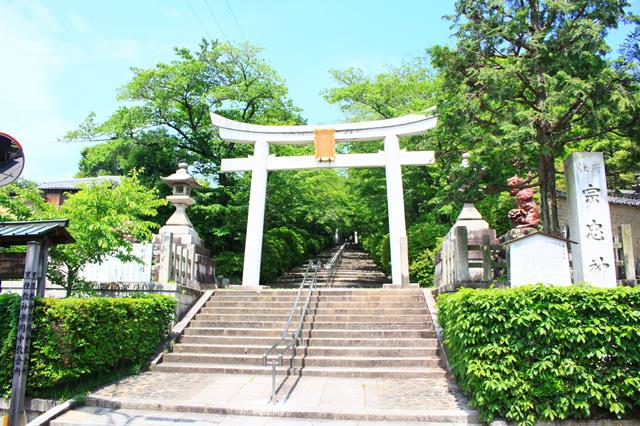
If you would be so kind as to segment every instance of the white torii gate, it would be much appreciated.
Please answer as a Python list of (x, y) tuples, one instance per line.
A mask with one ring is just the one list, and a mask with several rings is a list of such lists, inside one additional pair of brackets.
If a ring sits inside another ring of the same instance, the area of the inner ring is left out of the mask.
[[(220, 138), (229, 142), (254, 144), (254, 155), (246, 158), (222, 160), (221, 172), (252, 171), (242, 284), (243, 288), (259, 286), (268, 171), (323, 168), (385, 167), (392, 270), (392, 284), (402, 286), (408, 285), (408, 256), (401, 165), (431, 165), (435, 160), (434, 151), (410, 151), (400, 150), (398, 137), (423, 134), (437, 123), (437, 116), (408, 115), (392, 119), (365, 122), (315, 126), (271, 126), (248, 124), (227, 119), (211, 112), (212, 124), (219, 129)], [(315, 132), (321, 129), (335, 130), (335, 142), (344, 142), (384, 140), (384, 151), (373, 153), (336, 155), (332, 161), (319, 161), (314, 155), (277, 157), (269, 154), (269, 144), (309, 144), (315, 142)]]

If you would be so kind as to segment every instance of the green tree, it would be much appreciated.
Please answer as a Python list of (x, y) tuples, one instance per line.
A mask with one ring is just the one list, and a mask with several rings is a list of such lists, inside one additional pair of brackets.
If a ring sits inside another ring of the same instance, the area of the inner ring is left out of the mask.
[(35, 182), (21, 179), (16, 182), (6, 186), (0, 187), (0, 220), (5, 221), (23, 221), (32, 220), (40, 215), (50, 207), (45, 201)]
[[(462, 151), (471, 152), (476, 163), (499, 165), (524, 173), (528, 170), (536, 170), (540, 191), (542, 220), (545, 230), (559, 232), (556, 192), (556, 160), (585, 141), (591, 141), (616, 133), (627, 137), (632, 129), (637, 129), (638, 103), (637, 79), (630, 72), (630, 67), (610, 58), (611, 50), (605, 41), (608, 31), (623, 22), (638, 20), (624, 11), (630, 5), (625, 0), (502, 0), (457, 0), (455, 15), (451, 17), (457, 43), (455, 48), (436, 46), (430, 50), (442, 81), (442, 98), (438, 109), (441, 119), (440, 125), (452, 143)], [(490, 178), (500, 174), (484, 168)]]
[(148, 219), (156, 215), (158, 207), (166, 204), (166, 200), (158, 198), (156, 191), (151, 191), (142, 185), (135, 172), (122, 179), (120, 184), (114, 187), (109, 182), (87, 185), (75, 194), (69, 194), (65, 202), (58, 208), (35, 214), (45, 216), (70, 219), (68, 229), (76, 243), (56, 246), (50, 249), (48, 276), (52, 282), (65, 288), (68, 295), (85, 291), (87, 284), (80, 276), (81, 269), (88, 263), (99, 263), (109, 256), (114, 256), (123, 261), (134, 261), (138, 260), (132, 253), (132, 241), (146, 241), (152, 236), (151, 231), (158, 226)]
[[(338, 86), (324, 91), (325, 98), (329, 103), (337, 104), (350, 120), (367, 120), (389, 118), (412, 113), (423, 113), (436, 105), (440, 82), (429, 64), (429, 57), (423, 56), (395, 67), (388, 67), (388, 71), (369, 77), (362, 69), (331, 70), (331, 74)], [(403, 179), (411, 280), (425, 286), (431, 285), (433, 277), (433, 256), (437, 250), (440, 238), (446, 232), (457, 209), (457, 200), (446, 197), (442, 188), (448, 186), (448, 178), (439, 162), (434, 165), (423, 167), (407, 167), (403, 169)], [(386, 273), (390, 273), (390, 265), (385, 170), (373, 168), (369, 169), (349, 169), (345, 184), (345, 188), (350, 196), (353, 214), (353, 227), (358, 230), (363, 247)], [(440, 150), (439, 140), (434, 136), (434, 130), (425, 135), (401, 139), (401, 147), (410, 150)], [(351, 152), (374, 152), (383, 148), (382, 142), (356, 142), (345, 145), (344, 150)]]
[[(233, 279), (241, 276), (250, 182), (250, 173), (223, 174), (219, 172), (222, 158), (244, 157), (251, 153), (251, 145), (228, 143), (220, 139), (210, 120), (209, 113), (214, 112), (238, 121), (261, 124), (303, 124), (299, 111), (288, 98), (286, 85), (276, 71), (260, 57), (260, 49), (247, 44), (237, 46), (221, 43), (203, 41), (198, 50), (176, 49), (176, 58), (168, 63), (160, 63), (148, 69), (133, 68), (133, 77), (121, 90), (118, 97), (124, 104), (103, 122), (98, 123), (93, 113), (75, 130), (67, 134), (66, 140), (98, 140), (104, 142), (84, 150), (80, 165), (80, 175), (124, 174), (133, 169), (142, 168), (140, 179), (146, 186), (157, 188), (162, 195), (169, 191), (158, 178), (173, 173), (179, 160), (188, 161), (204, 181), (205, 187), (195, 192), (196, 203), (188, 212), (195, 227), (216, 259), (218, 272)], [(335, 171), (324, 171), (320, 173), (288, 172), (271, 173), (269, 179), (262, 281), (267, 280), (328, 245), (335, 228), (349, 221), (340, 219), (349, 215), (340, 194), (341, 180)], [(271, 152), (281, 155), (308, 153), (308, 147), (273, 147)], [(156, 218), (156, 223), (162, 223), (171, 211), (165, 207)]]

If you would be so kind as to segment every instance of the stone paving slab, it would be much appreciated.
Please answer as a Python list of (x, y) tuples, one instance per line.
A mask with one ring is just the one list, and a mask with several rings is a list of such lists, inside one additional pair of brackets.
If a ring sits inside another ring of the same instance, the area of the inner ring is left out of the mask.
[(88, 406), (108, 408), (117, 412), (122, 409), (151, 410), (156, 412), (195, 413), (226, 415), (242, 415), (288, 417), (302, 417), (306, 419), (392, 421), (412, 421), (477, 423), (477, 412), (466, 409), (466, 402), (454, 385), (443, 379), (390, 379), (368, 378), (299, 377), (278, 378), (279, 390), (275, 405), (270, 403), (271, 379), (270, 375), (204, 374), (187, 374), (152, 371), (124, 379), (105, 387), (87, 397)]
[[(52, 422), (51, 426), (85, 426), (90, 424), (97, 426), (119, 426), (123, 425), (136, 426), (214, 426), (346, 426), (435, 426), (437, 425), (421, 422), (392, 422), (382, 421), (378, 422), (310, 419), (222, 415), (216, 414), (191, 414), (142, 410), (97, 408), (93, 407), (84, 407), (68, 413), (64, 416)], [(455, 423), (450, 426), (463, 426)]]

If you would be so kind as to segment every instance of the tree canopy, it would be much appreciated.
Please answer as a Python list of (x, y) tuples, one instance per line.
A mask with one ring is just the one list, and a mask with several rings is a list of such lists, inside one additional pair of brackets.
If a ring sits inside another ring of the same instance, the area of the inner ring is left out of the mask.
[(638, 84), (629, 61), (613, 59), (606, 38), (609, 31), (626, 21), (631, 22), (637, 19), (624, 11), (630, 5), (624, 0), (583, 0), (575, 1), (553, 0), (507, 0), (498, 2), (485, 0), (458, 0), (452, 21), (457, 45), (453, 48), (437, 46), (430, 50), (434, 64), (443, 82), (438, 113), (451, 141), (456, 138), (459, 149), (472, 153), (472, 161), (485, 167), (498, 161), (506, 171), (525, 174), (529, 171), (537, 171), (543, 227), (550, 232), (559, 232), (556, 192), (556, 159), (560, 159), (571, 150), (611, 138), (633, 138), (637, 143), (637, 120), (639, 108)]
[[(630, 184), (640, 156), (639, 99), (640, 64), (638, 18), (627, 13), (628, 2), (621, 0), (458, 0), (452, 20), (455, 46), (428, 46), (425, 54), (373, 76), (360, 69), (330, 70), (336, 84), (322, 93), (327, 101), (339, 107), (349, 122), (385, 118), (428, 111), (439, 115), (439, 126), (425, 135), (401, 139), (403, 149), (436, 151), (437, 164), (427, 167), (405, 167), (403, 173), (412, 280), (429, 285), (440, 240), (451, 226), (463, 202), (473, 202), (499, 234), (509, 229), (506, 212), (515, 205), (506, 191), (506, 178), (534, 171), (541, 201), (544, 230), (558, 232), (557, 189), (563, 185), (561, 159), (572, 151), (603, 151), (612, 189)], [(196, 204), (189, 210), (192, 222), (218, 261), (218, 271), (237, 279), (241, 271), (251, 173), (221, 174), (221, 159), (249, 156), (251, 146), (222, 141), (210, 122), (210, 111), (238, 121), (260, 124), (305, 124), (300, 110), (289, 97), (285, 82), (263, 58), (260, 48), (247, 44), (235, 45), (204, 40), (196, 50), (177, 48), (173, 60), (146, 69), (132, 68), (132, 78), (117, 94), (122, 105), (102, 122), (91, 113), (80, 127), (66, 135), (68, 141), (91, 140), (102, 142), (84, 150), (79, 175), (124, 174), (140, 167), (143, 184), (167, 194), (158, 177), (172, 173), (180, 160), (188, 161), (205, 187), (195, 192)], [(358, 229), (365, 248), (384, 269), (389, 272), (386, 196), (384, 169), (353, 169), (346, 171), (294, 171), (269, 173), (262, 272), (263, 283), (328, 245), (336, 228), (347, 234)], [(617, 53), (607, 43), (607, 34), (622, 23), (636, 25)], [(340, 144), (340, 152), (374, 152), (382, 147), (381, 142)], [(271, 151), (279, 155), (309, 154), (310, 147), (276, 146)], [(162, 207), (156, 223), (165, 221), (170, 210)]]
[[(64, 137), (67, 141), (90, 140), (103, 142), (84, 150), (80, 165), (80, 175), (123, 174), (142, 167), (141, 178), (149, 187), (156, 187), (163, 195), (169, 191), (158, 178), (173, 173), (179, 161), (186, 160), (205, 186), (194, 194), (197, 203), (189, 211), (192, 222), (218, 261), (218, 272), (236, 279), (241, 273), (249, 193), (250, 173), (230, 174), (220, 173), (221, 158), (245, 157), (251, 153), (251, 145), (227, 143), (221, 140), (211, 123), (209, 113), (213, 112), (238, 121), (261, 124), (304, 124), (297, 108), (288, 97), (286, 84), (277, 73), (260, 55), (261, 49), (248, 44), (236, 46), (203, 40), (196, 52), (181, 48), (175, 50), (176, 58), (168, 63), (160, 63), (148, 69), (133, 68), (131, 80), (122, 87), (117, 98), (124, 104), (103, 122), (98, 122), (94, 114), (89, 114), (84, 123)], [(348, 226), (351, 214), (341, 191), (344, 178), (333, 170), (314, 173), (291, 171), (270, 174), (268, 184), (269, 195), (266, 213), (262, 280), (268, 280), (329, 245), (336, 228)], [(308, 147), (273, 147), (280, 155), (306, 152)], [(156, 219), (161, 224), (168, 216), (170, 209), (166, 207)]]

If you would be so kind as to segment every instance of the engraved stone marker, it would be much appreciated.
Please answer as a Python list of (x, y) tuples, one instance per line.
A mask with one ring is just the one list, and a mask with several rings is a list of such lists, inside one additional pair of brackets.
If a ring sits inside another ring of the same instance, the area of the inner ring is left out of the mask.
[(598, 152), (588, 152), (586, 153), (573, 153), (564, 161), (566, 178), (569, 219), (570, 238), (578, 244), (572, 244), (573, 272), (573, 283), (586, 282), (596, 286), (605, 287), (616, 287), (616, 277), (612, 234), (603, 154)]

